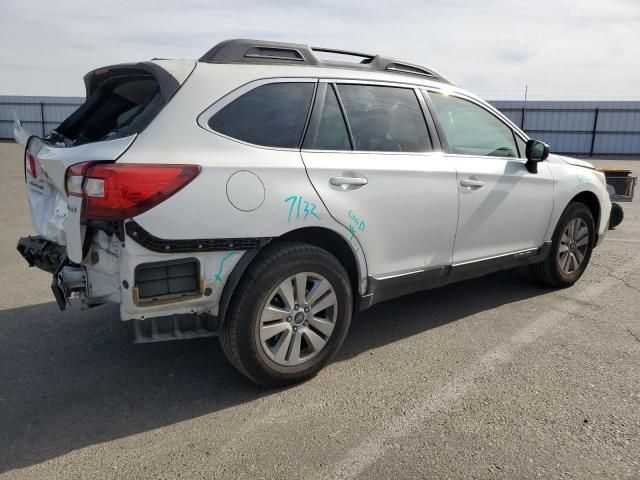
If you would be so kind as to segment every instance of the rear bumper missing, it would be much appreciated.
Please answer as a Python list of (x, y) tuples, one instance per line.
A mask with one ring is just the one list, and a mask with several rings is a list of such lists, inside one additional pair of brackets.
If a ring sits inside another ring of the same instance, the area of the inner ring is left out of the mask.
[(35, 266), (43, 270), (53, 274), (58, 269), (59, 265), (67, 260), (66, 248), (40, 236), (29, 236), (20, 238), (17, 245), (17, 249), (30, 266)]
[(98, 230), (93, 237), (87, 253), (81, 265), (68, 260), (66, 248), (49, 239), (39, 236), (20, 238), (17, 249), (28, 263), (52, 274), (51, 288), (59, 308), (63, 310), (71, 307), (83, 309), (107, 303), (119, 303), (121, 320), (145, 319), (186, 314), (205, 314), (217, 316), (222, 292), (236, 264), (245, 253), (239, 244), (237, 250), (229, 250), (229, 245), (222, 251), (184, 253), (171, 251), (163, 253), (154, 252), (127, 238), (126, 244), (115, 236)]
[(82, 293), (87, 291), (86, 273), (84, 268), (74, 264), (68, 260), (65, 247), (60, 245), (41, 236), (20, 237), (16, 248), (30, 266), (35, 266), (53, 275), (51, 286), (52, 291), (57, 304), (61, 310), (65, 310), (70, 298), (73, 293)]

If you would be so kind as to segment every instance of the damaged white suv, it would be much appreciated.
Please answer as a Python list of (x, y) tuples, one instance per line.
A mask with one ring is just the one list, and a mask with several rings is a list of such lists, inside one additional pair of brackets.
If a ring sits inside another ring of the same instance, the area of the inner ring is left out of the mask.
[[(557, 288), (573, 284), (584, 272), (593, 248), (606, 232), (611, 207), (603, 175), (586, 162), (550, 155), (545, 144), (532, 140), (489, 104), (453, 85), (435, 70), (379, 56), (262, 41), (232, 40), (217, 45), (198, 60), (159, 60), (100, 68), (85, 75), (87, 101), (46, 138), (30, 137), (17, 121), (14, 137), (25, 146), (25, 179), (36, 236), (19, 239), (18, 249), (28, 262), (53, 274), (52, 289), (60, 308), (118, 302), (122, 320), (132, 321), (137, 342), (218, 335), (229, 360), (250, 379), (263, 385), (283, 385), (309, 378), (330, 361), (344, 340), (353, 313), (389, 298), (528, 263), (536, 277)], [(327, 53), (356, 57), (358, 62), (322, 60)]]

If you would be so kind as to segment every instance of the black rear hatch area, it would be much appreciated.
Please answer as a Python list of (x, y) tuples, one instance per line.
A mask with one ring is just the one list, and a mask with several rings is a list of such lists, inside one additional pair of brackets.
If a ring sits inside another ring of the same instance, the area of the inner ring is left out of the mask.
[(163, 69), (150, 61), (134, 64), (124, 64), (100, 68), (89, 73), (84, 78), (87, 95), (85, 102), (45, 139), (48, 143), (67, 147), (120, 138), (141, 132), (151, 122), (170, 99), (180, 86), (177, 80)]
[[(17, 121), (14, 127), (14, 138), (25, 146), (25, 174), (26, 188), (34, 229), (40, 237), (66, 248), (68, 258), (77, 263), (82, 261), (85, 251), (86, 239), (92, 237), (82, 217), (82, 196), (67, 194), (66, 176), (69, 168), (82, 162), (114, 162), (131, 146), (137, 135), (145, 129), (168, 103), (195, 68), (195, 62), (183, 61), (154, 61), (110, 66), (91, 71), (84, 78), (87, 94), (86, 101), (59, 126), (43, 139), (32, 135)], [(20, 247), (29, 263), (50, 270), (58, 255), (51, 256), (51, 249), (30, 242)]]

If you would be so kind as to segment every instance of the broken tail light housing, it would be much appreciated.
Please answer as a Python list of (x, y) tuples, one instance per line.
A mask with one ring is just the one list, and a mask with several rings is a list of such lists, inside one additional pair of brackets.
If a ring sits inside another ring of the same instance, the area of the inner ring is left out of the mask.
[(66, 173), (66, 186), (67, 194), (72, 196), (83, 197), (83, 190), (84, 176), (91, 162), (83, 162), (69, 167)]
[(117, 221), (134, 217), (152, 208), (175, 194), (200, 174), (200, 166), (194, 165), (132, 164), (100, 163), (85, 162), (70, 167), (67, 172), (66, 184), (68, 194), (83, 197), (83, 218), (88, 220)]

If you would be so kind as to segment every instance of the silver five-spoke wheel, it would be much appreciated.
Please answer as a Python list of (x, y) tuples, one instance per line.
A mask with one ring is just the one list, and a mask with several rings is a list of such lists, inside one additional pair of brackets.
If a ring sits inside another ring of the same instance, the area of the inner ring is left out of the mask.
[(259, 322), (261, 346), (268, 357), (278, 365), (287, 366), (299, 365), (309, 360), (319, 353), (325, 346), (334, 329), (338, 311), (338, 301), (331, 283), (321, 275), (310, 272), (302, 272), (289, 277), (281, 283), (270, 293)]
[(589, 230), (586, 222), (581, 218), (573, 218), (567, 225), (561, 237), (557, 255), (557, 260), (559, 268), (564, 274), (568, 275), (572, 274), (579, 269), (583, 262), (587, 251), (589, 247)]

